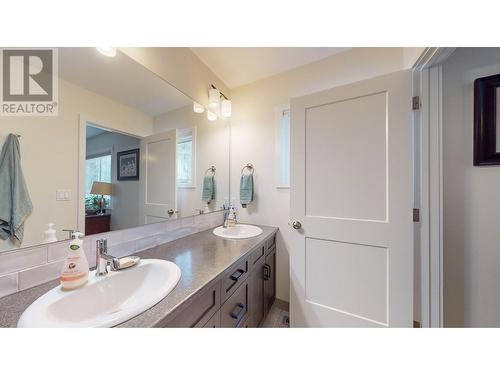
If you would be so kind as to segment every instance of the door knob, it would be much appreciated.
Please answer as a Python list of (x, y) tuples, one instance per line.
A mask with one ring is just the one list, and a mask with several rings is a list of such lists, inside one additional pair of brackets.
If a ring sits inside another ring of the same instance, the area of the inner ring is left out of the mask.
[(167, 211), (168, 215), (174, 215), (172, 214), (177, 213), (179, 212), (174, 210), (174, 209), (170, 209)]
[(297, 230), (301, 229), (302, 228), (302, 224), (298, 221), (293, 221), (292, 223), (292, 227)]

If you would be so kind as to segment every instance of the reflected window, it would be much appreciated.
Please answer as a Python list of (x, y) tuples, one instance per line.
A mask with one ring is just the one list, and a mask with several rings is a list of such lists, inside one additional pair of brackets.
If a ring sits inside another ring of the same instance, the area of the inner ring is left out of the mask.
[(194, 131), (183, 129), (179, 131), (177, 149), (177, 182), (179, 187), (194, 187), (194, 162), (195, 158), (194, 153), (194, 146), (195, 142), (194, 137)]
[[(92, 187), (94, 181), (111, 183), (111, 154), (100, 155), (88, 157), (86, 161), (86, 208), (98, 208), (98, 201), (101, 196), (90, 194)], [(110, 207), (110, 195), (104, 195), (105, 205), (104, 209)]]
[(280, 116), (277, 134), (277, 143), (278, 171), (277, 186), (281, 188), (290, 188), (290, 109), (285, 109), (280, 112)]

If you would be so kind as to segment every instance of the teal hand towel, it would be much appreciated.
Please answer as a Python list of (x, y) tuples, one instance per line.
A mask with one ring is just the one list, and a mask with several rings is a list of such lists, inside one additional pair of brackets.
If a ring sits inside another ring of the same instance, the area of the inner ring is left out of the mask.
[(253, 201), (254, 195), (254, 186), (253, 175), (251, 174), (243, 174), (241, 175), (240, 184), (240, 202), (243, 208), (244, 208)]
[(0, 238), (4, 240), (14, 236), (18, 241), (22, 242), (24, 233), (24, 222), (33, 209), (32, 202), (29, 195), (21, 167), (20, 148), (18, 137), (12, 134), (10, 134), (2, 148), (0, 156)]
[(212, 201), (215, 200), (215, 179), (213, 175), (209, 176), (205, 176), (203, 182), (202, 196), (202, 200), (203, 202), (208, 204)]

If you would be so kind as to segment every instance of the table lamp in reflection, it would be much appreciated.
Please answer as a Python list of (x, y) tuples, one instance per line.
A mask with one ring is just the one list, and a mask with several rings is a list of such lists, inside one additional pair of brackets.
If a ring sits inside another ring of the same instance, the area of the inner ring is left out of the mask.
[(106, 212), (105, 205), (104, 195), (113, 195), (113, 184), (110, 183), (94, 181), (92, 186), (91, 193), (92, 194), (97, 195), (101, 195), (101, 197), (99, 201), (99, 213), (102, 214)]

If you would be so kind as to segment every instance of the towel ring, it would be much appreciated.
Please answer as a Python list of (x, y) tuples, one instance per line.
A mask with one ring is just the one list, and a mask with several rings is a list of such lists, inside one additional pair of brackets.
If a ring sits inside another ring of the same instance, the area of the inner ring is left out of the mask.
[(215, 176), (216, 168), (215, 166), (212, 166), (205, 171), (205, 175), (207, 175), (207, 173), (212, 172)]
[(248, 169), (252, 172), (249, 174), (253, 175), (254, 173), (254, 168), (252, 164), (248, 163), (248, 164), (244, 166), (241, 170), (241, 174), (243, 174), (246, 168), (247, 169)]

